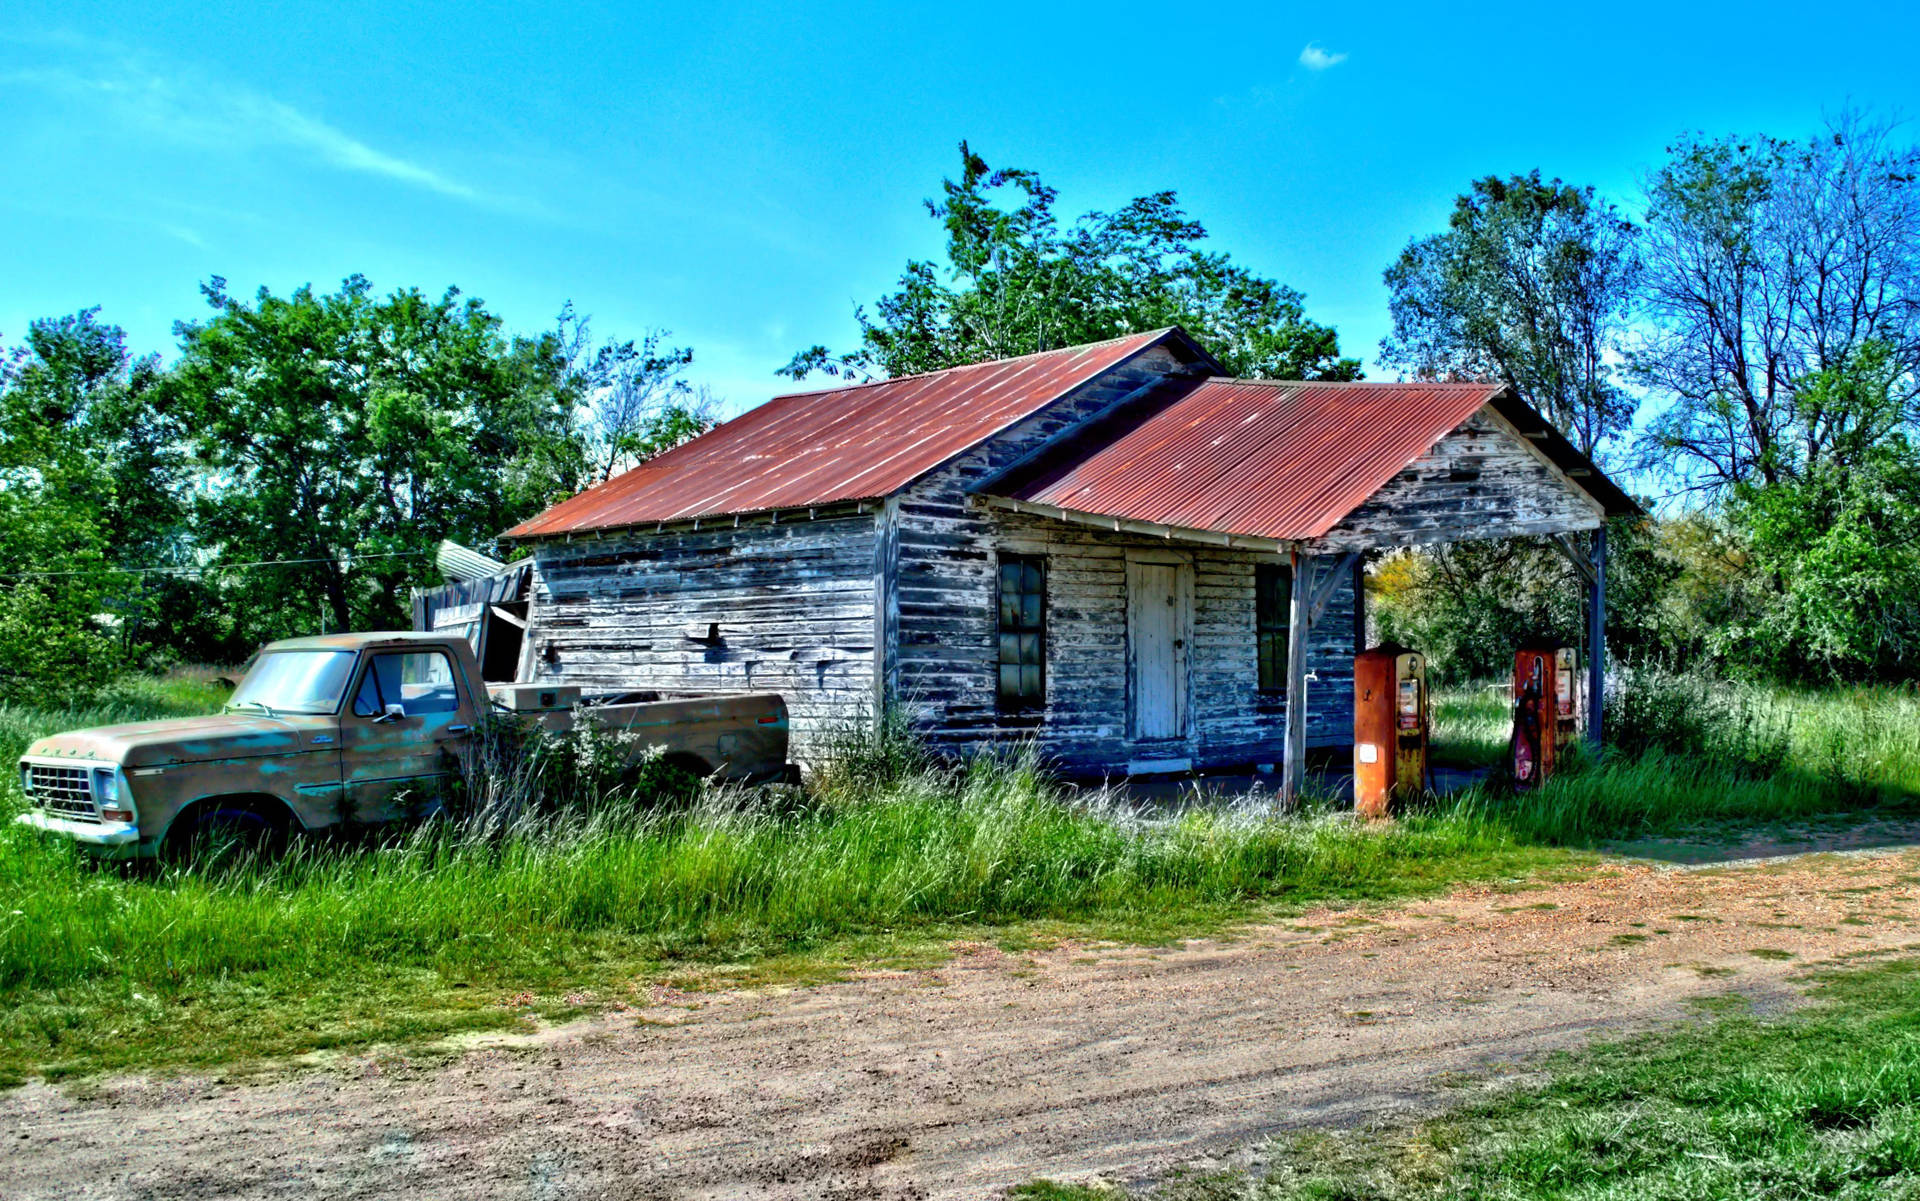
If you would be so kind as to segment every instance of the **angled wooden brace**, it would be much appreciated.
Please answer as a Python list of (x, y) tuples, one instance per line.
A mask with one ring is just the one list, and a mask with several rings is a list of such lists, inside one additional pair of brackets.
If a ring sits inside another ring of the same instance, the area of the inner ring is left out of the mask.
[(1566, 534), (1557, 533), (1550, 535), (1552, 543), (1559, 552), (1576, 570), (1590, 587), (1595, 584), (1597, 577), (1594, 563), (1587, 553)]
[(1320, 568), (1311, 590), (1311, 596), (1308, 612), (1308, 625), (1310, 629), (1317, 626), (1333, 596), (1345, 577), (1351, 574), (1354, 563), (1360, 558), (1360, 552), (1348, 552), (1337, 560), (1330, 561)]

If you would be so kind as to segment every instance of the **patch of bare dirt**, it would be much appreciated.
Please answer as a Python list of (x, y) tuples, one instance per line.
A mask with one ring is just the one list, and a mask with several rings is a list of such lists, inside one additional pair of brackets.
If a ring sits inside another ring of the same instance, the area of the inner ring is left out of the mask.
[(1068, 946), (1017, 955), (969, 944), (938, 970), (871, 974), (849, 983), (783, 992), (651, 993), (652, 1007), (473, 1049), (438, 1067), (374, 1056), (249, 1086), (194, 1079), (113, 1079), (76, 1095), (37, 1085), (0, 1095), (0, 1195), (10, 1199), (282, 1198), (980, 1197), (1035, 1175), (1132, 1179), (1304, 1124), (1352, 1122), (1431, 1102), (1455, 1073), (1499, 1072), (1543, 1051), (1690, 1014), (1689, 1000), (1737, 988), (1767, 1008), (1794, 1003), (1793, 977), (1807, 964), (1920, 945), (1920, 850), (1880, 850), (1688, 870), (1615, 862), (1566, 882), (1518, 891), (1479, 889), (1389, 910), (1324, 910), (1237, 936), (1162, 949)]

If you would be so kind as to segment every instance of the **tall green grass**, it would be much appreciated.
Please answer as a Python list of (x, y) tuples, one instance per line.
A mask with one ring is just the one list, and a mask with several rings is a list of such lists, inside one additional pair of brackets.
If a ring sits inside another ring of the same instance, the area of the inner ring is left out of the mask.
[[(851, 939), (943, 933), (1046, 919), (1137, 938), (1205, 928), (1261, 901), (1402, 896), (1473, 876), (1519, 874), (1549, 859), (1490, 826), (1447, 813), (1362, 832), (1338, 815), (1280, 821), (1197, 811), (1170, 826), (1139, 827), (1118, 813), (1063, 803), (1031, 760), (983, 761), (957, 776), (921, 772), (879, 788), (867, 797), (773, 812), (741, 794), (717, 793), (688, 813), (613, 817), (479, 841), (442, 826), (373, 850), (309, 849), (214, 876), (179, 871), (145, 879), (101, 871), (11, 833), (0, 840), (0, 888), (14, 912), (0, 921), (0, 1068), (19, 1074), (142, 1058), (229, 1054), (240, 1044), (279, 1053), (368, 1036), (351, 1021), (317, 1021), (277, 1034), (226, 1023), (237, 1014), (269, 1012), (312, 989), (412, 999), (402, 1007), (414, 1022), (454, 1029), (477, 1018), (469, 1009), (429, 1015), (456, 988), (495, 1001), (508, 992), (608, 989), (677, 959), (732, 960), (815, 949)], [(195, 1025), (197, 1042), (176, 1047), (177, 1021)], [(234, 981), (247, 988), (240, 1010), (207, 1011), (234, 1003)]]
[(1610, 693), (1606, 725), (1607, 751), (1597, 764), (1582, 755), (1540, 791), (1513, 796), (1496, 780), (1456, 802), (1530, 840), (1566, 845), (1673, 832), (1712, 823), (1793, 821), (1843, 814), (1908, 815), (1920, 810), (1920, 698), (1907, 688), (1866, 688), (1799, 691), (1724, 683), (1644, 671), (1625, 673), (1617, 696)]
[(1435, 691), (1433, 695), (1430, 716), (1433, 728), (1430, 753), (1436, 765), (1464, 767), (1493, 767), (1506, 761), (1512, 721), (1511, 702), (1505, 687), (1469, 684)]
[[(366, 843), (306, 842), (285, 858), (213, 871), (112, 869), (9, 824), (0, 833), (0, 1076), (246, 1058), (515, 1023), (532, 1003), (551, 1011), (570, 993), (598, 1005), (673, 965), (892, 952), (956, 934), (1048, 928), (1148, 939), (1207, 929), (1275, 905), (1390, 898), (1567, 862), (1565, 847), (1724, 819), (1767, 819), (1906, 806), (1920, 790), (1920, 707), (1905, 693), (1770, 694), (1747, 690), (1730, 702), (1764, 714), (1750, 721), (1646, 724), (1647, 752), (1622, 749), (1519, 799), (1489, 785), (1371, 828), (1333, 812), (1197, 809), (1169, 824), (1141, 822), (1113, 795), (1062, 794), (1030, 756), (980, 760), (959, 771), (941, 767), (892, 742), (850, 752), (807, 793), (710, 792), (697, 805), (650, 811), (613, 802), (503, 829), (440, 824)], [(53, 728), (211, 709), (221, 698), (206, 684), (135, 684), (98, 710), (38, 713), (0, 709), (0, 753)], [(1442, 698), (1440, 732), (1484, 760), (1499, 722), (1485, 696), (1466, 696), (1452, 714)]]

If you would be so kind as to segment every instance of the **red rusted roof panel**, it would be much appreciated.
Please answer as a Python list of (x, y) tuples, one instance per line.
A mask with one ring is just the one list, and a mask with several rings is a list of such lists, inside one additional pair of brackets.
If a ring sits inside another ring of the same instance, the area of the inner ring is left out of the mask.
[(824, 391), (780, 396), (605, 483), (581, 493), (507, 532), (506, 538), (534, 538), (708, 516), (795, 508), (888, 496), (940, 464), (1162, 340), (1171, 331), (1161, 330), (1111, 341)]
[(1322, 536), (1393, 477), (1503, 390), (1498, 384), (1311, 383), (1210, 380), (1154, 411), (1096, 427), (1070, 440), (1027, 473), (991, 487), (996, 495), (1083, 512), (1195, 529), (1283, 540), (1302, 540)]

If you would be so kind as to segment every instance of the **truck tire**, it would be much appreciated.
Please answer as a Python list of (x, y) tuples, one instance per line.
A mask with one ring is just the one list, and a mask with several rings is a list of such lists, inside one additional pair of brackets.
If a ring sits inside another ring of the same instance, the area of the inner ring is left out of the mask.
[(289, 833), (288, 824), (257, 803), (218, 800), (206, 802), (175, 822), (165, 841), (169, 859), (198, 867), (212, 867), (234, 863), (249, 858), (271, 858), (284, 851)]

